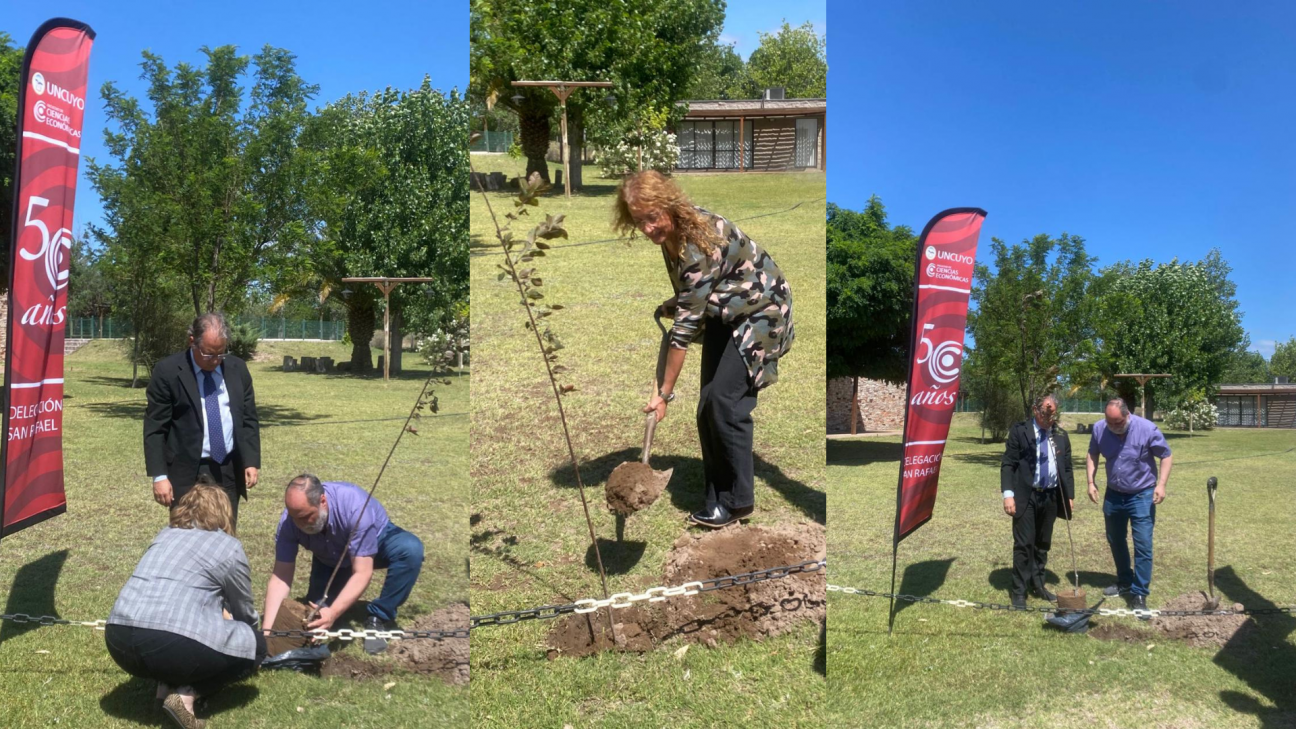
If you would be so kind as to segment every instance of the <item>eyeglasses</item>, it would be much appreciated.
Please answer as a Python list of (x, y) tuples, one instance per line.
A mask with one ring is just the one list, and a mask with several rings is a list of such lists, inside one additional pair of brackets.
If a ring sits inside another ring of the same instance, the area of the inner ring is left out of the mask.
[(228, 355), (228, 351), (217, 353), (209, 353), (205, 352), (200, 348), (195, 348), (198, 355), (206, 359), (214, 359), (218, 361), (223, 361)]

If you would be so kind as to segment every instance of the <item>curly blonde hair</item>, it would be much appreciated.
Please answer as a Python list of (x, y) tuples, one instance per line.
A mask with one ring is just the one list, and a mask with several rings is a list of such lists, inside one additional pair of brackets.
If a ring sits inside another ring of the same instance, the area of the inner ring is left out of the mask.
[(708, 256), (723, 241), (709, 219), (698, 210), (674, 181), (654, 169), (627, 175), (618, 187), (614, 211), (613, 227), (623, 235), (631, 235), (637, 231), (632, 209), (639, 211), (659, 211), (671, 217), (674, 230), (664, 245), (669, 256), (677, 260), (682, 257), (683, 243), (691, 243)]
[(189, 529), (193, 528), (211, 531), (220, 530), (232, 536), (236, 536), (229, 499), (225, 492), (217, 486), (207, 474), (201, 474), (192, 489), (185, 494), (171, 511), (169, 523), (172, 528)]

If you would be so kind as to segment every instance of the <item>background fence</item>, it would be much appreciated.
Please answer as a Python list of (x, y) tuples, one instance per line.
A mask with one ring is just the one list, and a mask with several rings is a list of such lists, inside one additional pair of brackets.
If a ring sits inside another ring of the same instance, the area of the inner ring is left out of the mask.
[(485, 131), (479, 132), (480, 136), (470, 144), (470, 152), (506, 153), (513, 143), (514, 139), (514, 133), (510, 131)]
[[(259, 338), (268, 340), (283, 339), (340, 340), (346, 335), (347, 323), (343, 321), (311, 319), (291, 319), (268, 317), (241, 317), (234, 317), (233, 324), (250, 325), (258, 332)], [(128, 321), (110, 318), (83, 318), (69, 318), (66, 333), (66, 339), (122, 338), (132, 336), (132, 329)]]

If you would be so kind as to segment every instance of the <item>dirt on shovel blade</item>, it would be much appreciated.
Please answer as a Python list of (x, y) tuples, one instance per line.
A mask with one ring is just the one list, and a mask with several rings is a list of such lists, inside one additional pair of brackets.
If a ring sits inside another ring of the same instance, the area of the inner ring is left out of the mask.
[[(590, 614), (573, 614), (560, 619), (548, 635), (549, 657), (590, 655), (608, 649), (643, 653), (672, 639), (712, 646), (745, 638), (757, 640), (787, 632), (806, 622), (824, 621), (827, 589), (823, 570), (687, 596), (673, 597), (661, 603), (637, 603), (634, 607), (612, 610), (615, 627), (609, 634), (606, 608)], [(734, 526), (703, 534), (685, 534), (668, 554), (658, 585), (668, 586), (791, 565), (825, 557), (824, 526), (814, 523), (780, 526)]]
[(668, 473), (655, 471), (650, 465), (639, 462), (629, 462), (617, 466), (609, 477), (605, 489), (608, 506), (614, 513), (627, 516), (648, 507), (655, 502), (664, 489), (669, 479)]

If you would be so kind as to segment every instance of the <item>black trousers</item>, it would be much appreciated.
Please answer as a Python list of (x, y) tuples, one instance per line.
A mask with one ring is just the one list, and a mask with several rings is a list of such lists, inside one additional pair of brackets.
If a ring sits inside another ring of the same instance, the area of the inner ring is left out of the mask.
[[(207, 474), (224, 490), (230, 501), (233, 526), (237, 527), (239, 504), (238, 476), (233, 457), (229, 456), (223, 464), (217, 462), (211, 459), (201, 459), (198, 469), (198, 474)], [(173, 484), (173, 494), (172, 507), (178, 504), (181, 497), (191, 489), (193, 484), (182, 487)]]
[(173, 687), (191, 686), (199, 696), (208, 696), (226, 685), (243, 679), (254, 673), (266, 655), (266, 641), (261, 631), (254, 630), (256, 641), (256, 659), (239, 658), (221, 653), (199, 642), (178, 634), (160, 630), (117, 625), (107, 625), (105, 631), (106, 644), (110, 655), (120, 668), (132, 676), (161, 682)]
[(1013, 550), (1012, 595), (1025, 595), (1028, 587), (1044, 588), (1045, 569), (1054, 525), (1058, 512), (1061, 488), (1055, 488), (1044, 491), (1031, 489), (1029, 494), (1019, 494), (1015, 497), (1017, 513), (1013, 520)]
[(708, 509), (720, 504), (730, 510), (750, 508), (754, 505), (753, 425), (751, 414), (757, 403), (757, 391), (751, 384), (746, 364), (733, 338), (733, 329), (717, 318), (708, 318), (705, 323), (701, 361), (701, 389), (697, 415), (697, 423), (702, 452), (706, 486), (705, 504)]

